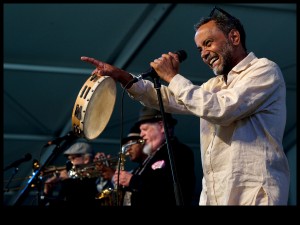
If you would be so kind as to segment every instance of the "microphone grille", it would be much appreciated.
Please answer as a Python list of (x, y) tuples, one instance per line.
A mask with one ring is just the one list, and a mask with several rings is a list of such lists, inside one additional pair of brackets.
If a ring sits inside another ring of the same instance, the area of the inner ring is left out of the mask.
[(177, 54), (179, 58), (180, 63), (181, 62), (185, 60), (186, 60), (187, 56), (187, 54), (185, 50), (179, 50), (174, 53)]
[(30, 153), (26, 153), (28, 154), (25, 154), (24, 158), (27, 162), (28, 161), (32, 159), (32, 155)]

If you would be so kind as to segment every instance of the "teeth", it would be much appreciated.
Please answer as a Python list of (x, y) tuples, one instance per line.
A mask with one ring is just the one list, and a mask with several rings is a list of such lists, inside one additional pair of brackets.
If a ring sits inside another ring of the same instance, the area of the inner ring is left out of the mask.
[(210, 63), (211, 67), (216, 60), (217, 62), (217, 59), (219, 58), (215, 57), (211, 59)]

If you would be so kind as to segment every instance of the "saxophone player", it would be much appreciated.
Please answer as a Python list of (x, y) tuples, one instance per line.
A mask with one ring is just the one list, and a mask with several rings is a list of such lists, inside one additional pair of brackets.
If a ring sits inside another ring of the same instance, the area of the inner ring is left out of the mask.
[[(148, 155), (148, 156), (138, 168), (132, 173), (125, 171), (115, 171), (114, 181), (119, 185), (124, 186), (131, 192), (131, 206), (137, 207), (164, 206), (176, 206), (176, 197), (174, 191), (174, 187), (168, 154), (165, 136), (165, 132), (162, 120), (162, 115), (160, 111), (147, 107), (143, 107), (140, 112), (139, 118), (137, 123), (141, 131), (140, 135), (144, 142), (143, 152)], [(175, 125), (177, 124), (177, 120), (173, 118), (171, 114), (167, 113), (165, 115), (172, 148), (174, 155), (176, 171), (178, 176), (180, 192), (184, 205), (188, 206), (193, 204), (196, 179), (194, 169), (194, 158), (193, 151), (186, 145), (180, 142), (174, 134)]]
[[(105, 156), (105, 154), (101, 152), (96, 153), (94, 161), (98, 167), (101, 172), (101, 176), (98, 181), (98, 185), (97, 185), (99, 193), (97, 198), (102, 201), (102, 205), (109, 206), (121, 206), (119, 205), (127, 206), (131, 206), (131, 191), (124, 187), (120, 187), (120, 191), (114, 183), (114, 175), (117, 168), (112, 162), (110, 155)], [(121, 152), (126, 156), (128, 156), (130, 161), (134, 163), (138, 163), (138, 166), (130, 172), (133, 173), (141, 166), (143, 161), (149, 156), (143, 152), (144, 142), (140, 135), (140, 130), (138, 124), (134, 124), (130, 129), (127, 136), (121, 140), (122, 150)], [(119, 196), (120, 200), (117, 200), (116, 191), (118, 191)], [(100, 164), (96, 163), (101, 160)], [(128, 167), (134, 167), (132, 165)]]
[[(145, 145), (144, 146), (144, 141), (140, 135), (140, 133), (139, 124), (135, 123), (131, 128), (127, 136), (128, 137), (123, 138), (121, 142), (122, 144), (122, 148), (126, 147), (125, 151), (127, 156), (129, 157), (130, 161), (139, 164), (130, 173), (135, 174), (138, 170), (143, 164), (143, 163), (148, 156), (148, 155), (144, 153), (143, 149)], [(125, 187), (123, 191), (124, 191), (123, 205), (126, 206), (131, 206), (131, 196), (132, 192), (127, 188)]]

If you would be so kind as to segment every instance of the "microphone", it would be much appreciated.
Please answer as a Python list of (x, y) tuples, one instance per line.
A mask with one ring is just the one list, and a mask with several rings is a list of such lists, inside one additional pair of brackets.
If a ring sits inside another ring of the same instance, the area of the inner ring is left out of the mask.
[[(140, 74), (134, 78), (129, 82), (132, 84), (138, 82), (138, 81), (147, 77), (152, 77), (157, 76), (157, 74), (155, 70), (152, 67), (145, 72), (141, 74)], [(187, 58), (187, 54), (185, 50), (179, 50), (174, 53), (177, 54), (179, 58), (179, 62), (181, 63), (183, 61)]]
[(54, 144), (55, 145), (60, 144), (63, 140), (67, 140), (73, 138), (74, 136), (72, 131), (70, 132), (66, 135), (62, 137), (58, 137), (55, 139), (51, 141), (48, 141), (47, 144), (44, 145), (44, 147), (47, 147)]
[(15, 161), (5, 168), (4, 171), (8, 170), (9, 169), (14, 167), (14, 168), (18, 167), (21, 163), (28, 161), (32, 159), (32, 155), (29, 153), (26, 154), (21, 158)]

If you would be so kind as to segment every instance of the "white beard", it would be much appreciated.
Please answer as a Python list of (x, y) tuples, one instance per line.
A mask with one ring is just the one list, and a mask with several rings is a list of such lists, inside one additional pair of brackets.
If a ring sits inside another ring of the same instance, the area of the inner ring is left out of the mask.
[(143, 152), (148, 155), (150, 155), (152, 151), (152, 148), (150, 144), (145, 144), (145, 146), (143, 148)]

